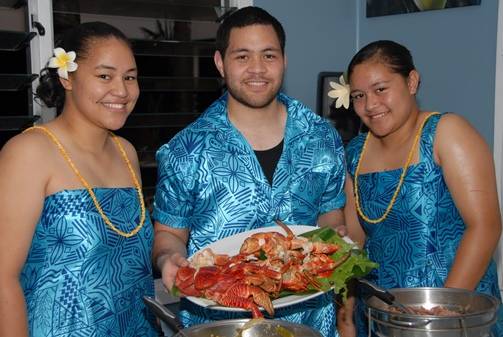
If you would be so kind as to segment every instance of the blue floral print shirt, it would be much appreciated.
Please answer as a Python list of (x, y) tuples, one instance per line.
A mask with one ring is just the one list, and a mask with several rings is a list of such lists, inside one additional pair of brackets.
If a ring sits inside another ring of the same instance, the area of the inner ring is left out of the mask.
[(260, 227), (274, 225), (274, 220), (279, 219), (288, 224), (316, 225), (318, 215), (344, 207), (345, 202), (344, 187), (345, 169), (343, 144), (337, 132), (330, 124), (301, 103), (283, 94), (279, 94), (278, 98), (287, 108), (288, 114), (284, 142), (284, 149), (274, 173), (272, 187), (266, 178), (252, 148), (241, 134), (230, 122), (227, 115), (225, 95), (211, 105), (200, 118), (178, 134), (167, 144), (161, 147), (157, 153), (158, 171), (158, 183), (155, 197), (154, 217), (158, 222), (176, 228), (186, 228), (190, 230), (188, 254), (192, 254), (209, 244), (230, 235)]
[[(343, 144), (337, 132), (329, 123), (298, 101), (280, 93), (277, 99), (287, 107), (287, 118), (283, 151), (274, 173), (272, 187), (265, 176), (253, 150), (244, 137), (229, 121), (227, 113), (227, 95), (223, 96), (212, 104), (200, 118), (176, 135), (171, 141), (160, 148), (157, 153), (158, 171), (158, 183), (155, 197), (153, 217), (162, 224), (179, 229), (185, 228), (189, 230), (188, 249), (189, 256), (211, 243), (234, 234), (256, 228), (275, 225), (274, 220), (279, 219), (288, 224), (316, 226), (319, 215), (344, 207), (345, 202), (344, 187), (345, 169)], [(331, 292), (312, 300), (276, 311), (275, 317), (299, 323), (308, 323), (327, 336), (335, 336), (335, 309)], [(180, 316), (185, 325), (199, 324), (211, 320), (239, 317), (235, 315), (194, 307), (182, 300)]]

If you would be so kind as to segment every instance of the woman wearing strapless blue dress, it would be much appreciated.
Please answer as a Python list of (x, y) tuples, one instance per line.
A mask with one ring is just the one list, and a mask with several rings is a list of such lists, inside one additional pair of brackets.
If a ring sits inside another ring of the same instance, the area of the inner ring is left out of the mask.
[(0, 336), (121, 336), (158, 336), (155, 320), (142, 303), (142, 297), (154, 293), (151, 265), (151, 251), (153, 240), (153, 229), (143, 201), (137, 154), (132, 144), (110, 132), (123, 126), (139, 95), (136, 64), (127, 38), (119, 30), (107, 24), (95, 22), (81, 24), (66, 33), (47, 66), (42, 70), (37, 95), (43, 103), (58, 110), (58, 117), (43, 125), (32, 128), (11, 139), (0, 152), (0, 277)]
[[(346, 148), (349, 176), (346, 189), (348, 200), (345, 212), (349, 233), (353, 239), (364, 246), (372, 260), (380, 264), (369, 276), (370, 280), (385, 288), (436, 287), (464, 288), (500, 297), (496, 267), (492, 257), (500, 238), (501, 222), (492, 154), (484, 140), (466, 120), (452, 113), (443, 114), (420, 111), (415, 98), (419, 83), (419, 75), (415, 68), (409, 50), (393, 41), (376, 41), (366, 46), (355, 55), (348, 68), (349, 87), (354, 109), (370, 131), (354, 138)], [(368, 336), (361, 300), (356, 311), (358, 336)], [(493, 337), (503, 336), (503, 310), (499, 310), (499, 319), (492, 329)]]

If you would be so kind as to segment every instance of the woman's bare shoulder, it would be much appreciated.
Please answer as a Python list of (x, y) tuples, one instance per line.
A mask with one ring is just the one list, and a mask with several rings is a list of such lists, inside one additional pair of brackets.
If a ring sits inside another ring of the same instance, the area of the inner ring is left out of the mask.
[(22, 201), (28, 204), (39, 205), (40, 197), (44, 197), (46, 187), (54, 170), (55, 160), (54, 160), (57, 150), (47, 137), (39, 132), (31, 131), (17, 135), (12, 138), (5, 144), (0, 152), (0, 183), (1, 189), (9, 195), (13, 193)]
[(8, 161), (10, 163), (14, 165), (18, 164), (27, 165), (25, 164), (36, 165), (37, 169), (39, 169), (45, 165), (43, 164), (48, 162), (48, 158), (54, 154), (54, 146), (48, 138), (48, 137), (36, 130), (29, 130), (29, 131), (18, 134), (7, 141), (0, 151), (0, 162)]
[(137, 152), (134, 146), (129, 141), (122, 137), (117, 136), (118, 140), (119, 138), (120, 143), (123, 147), (129, 159), (132, 162), (137, 164), (138, 162), (138, 157)]
[(439, 120), (438, 127), (439, 132), (461, 132), (465, 131), (472, 132), (477, 132), (467, 119), (458, 114), (454, 113), (447, 113), (442, 116), (443, 117)]
[(438, 158), (444, 157), (448, 157), (462, 153), (477, 152), (487, 152), (488, 146), (485, 140), (475, 128), (466, 118), (454, 113), (448, 113), (441, 118), (438, 125), (435, 140), (435, 152)]

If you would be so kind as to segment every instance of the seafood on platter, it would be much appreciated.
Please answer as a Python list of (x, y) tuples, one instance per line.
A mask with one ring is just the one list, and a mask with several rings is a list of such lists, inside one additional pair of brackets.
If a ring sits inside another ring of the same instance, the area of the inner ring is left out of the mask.
[(189, 296), (201, 297), (212, 300), (220, 305), (230, 307), (236, 307), (251, 311), (253, 318), (263, 317), (260, 306), (272, 317), (274, 313), (273, 299), (278, 298), (282, 292), (304, 293), (311, 290), (322, 290), (320, 279), (328, 276), (349, 257), (350, 253), (345, 254), (337, 260), (333, 259), (332, 255), (340, 249), (340, 245), (328, 242), (314, 241), (304, 237), (296, 236), (285, 224), (276, 221), (284, 229), (286, 235), (275, 232), (262, 232), (253, 234), (245, 239), (236, 255), (216, 254), (211, 249), (207, 248), (197, 253), (191, 258), (190, 265), (179, 269), (176, 276), (175, 285), (181, 294)]

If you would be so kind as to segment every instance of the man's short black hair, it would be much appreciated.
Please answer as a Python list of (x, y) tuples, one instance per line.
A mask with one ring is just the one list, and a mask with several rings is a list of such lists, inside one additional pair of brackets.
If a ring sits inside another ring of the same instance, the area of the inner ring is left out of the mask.
[(284, 54), (286, 36), (283, 27), (279, 21), (262, 8), (253, 6), (250, 6), (239, 9), (226, 18), (224, 20), (218, 28), (216, 39), (216, 47), (223, 59), (224, 58), (227, 47), (228, 49), (230, 33), (233, 28), (241, 28), (253, 25), (271, 25), (275, 31), (279, 40), (282, 54)]

